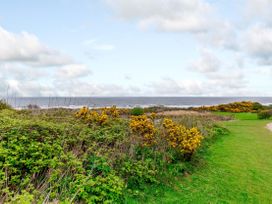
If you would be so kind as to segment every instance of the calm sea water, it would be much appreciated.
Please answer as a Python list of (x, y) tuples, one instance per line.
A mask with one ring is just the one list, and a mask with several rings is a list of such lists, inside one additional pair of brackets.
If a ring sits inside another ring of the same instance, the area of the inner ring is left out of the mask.
[(206, 105), (214, 105), (232, 102), (239, 101), (254, 101), (259, 102), (263, 104), (272, 104), (272, 97), (26, 97), (22, 98), (10, 98), (6, 99), (13, 107), (18, 108), (24, 108), (31, 104), (35, 104), (42, 108), (64, 107), (69, 108), (76, 108), (84, 106), (95, 107), (108, 107), (114, 105), (121, 107), (134, 107), (139, 106), (143, 107), (154, 106), (182, 107), (192, 107)]

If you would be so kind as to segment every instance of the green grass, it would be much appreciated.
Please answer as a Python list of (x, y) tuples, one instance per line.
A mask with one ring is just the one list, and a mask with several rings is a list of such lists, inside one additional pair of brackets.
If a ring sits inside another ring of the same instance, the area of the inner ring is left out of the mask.
[(205, 155), (206, 164), (195, 171), (192, 175), (181, 179), (177, 177), (175, 187), (161, 187), (161, 189), (153, 189), (153, 191), (163, 192), (163, 194), (150, 193), (150, 197), (148, 199), (148, 203), (272, 203), (272, 133), (268, 131), (265, 127), (269, 121), (256, 120), (256, 114), (243, 113), (241, 114), (234, 114), (234, 118), (240, 119), (222, 123), (231, 133), (223, 138), (220, 138), (213, 144)]

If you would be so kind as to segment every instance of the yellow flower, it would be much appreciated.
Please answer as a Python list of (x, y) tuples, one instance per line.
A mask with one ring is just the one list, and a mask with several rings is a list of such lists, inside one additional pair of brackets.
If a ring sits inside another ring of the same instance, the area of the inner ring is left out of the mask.
[(178, 150), (184, 153), (188, 153), (192, 154), (200, 145), (201, 141), (203, 137), (199, 131), (195, 128), (187, 129), (187, 128), (172, 121), (171, 119), (165, 118), (163, 122), (163, 126), (165, 130), (165, 135), (166, 139), (168, 142), (169, 146), (173, 147), (174, 148), (178, 148)]
[(146, 115), (142, 115), (140, 116), (132, 116), (130, 122), (130, 128), (132, 132), (133, 133), (138, 135), (142, 137), (144, 147), (145, 146), (150, 146), (156, 143), (155, 138), (155, 134), (156, 130), (152, 121)]

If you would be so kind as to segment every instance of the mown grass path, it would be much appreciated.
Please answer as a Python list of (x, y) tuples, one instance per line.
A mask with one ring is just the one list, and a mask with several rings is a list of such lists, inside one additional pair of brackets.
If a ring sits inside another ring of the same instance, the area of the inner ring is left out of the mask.
[(251, 116), (241, 115), (239, 120), (222, 123), (226, 128), (230, 130), (230, 135), (224, 137), (219, 139), (210, 147), (209, 152), (205, 157), (207, 164), (202, 168), (196, 171), (193, 175), (178, 181), (175, 190), (171, 189), (165, 189), (165, 195), (156, 199), (153, 203), (255, 203), (272, 203), (272, 133), (266, 128), (266, 124), (270, 121), (264, 121), (258, 120)]

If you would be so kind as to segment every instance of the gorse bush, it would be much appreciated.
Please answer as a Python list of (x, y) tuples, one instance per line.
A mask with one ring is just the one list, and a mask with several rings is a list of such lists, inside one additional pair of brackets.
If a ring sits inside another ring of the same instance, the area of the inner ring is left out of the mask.
[(154, 144), (155, 142), (155, 136), (156, 130), (152, 120), (150, 119), (145, 115), (140, 115), (142, 116), (132, 116), (130, 122), (130, 126), (132, 133), (140, 136), (143, 140), (143, 145), (148, 146), (150, 146)]
[(248, 101), (243, 101), (241, 102), (237, 102), (226, 104), (222, 104), (214, 106), (206, 106), (195, 108), (193, 108), (193, 110), (200, 111), (212, 111), (229, 112), (237, 113), (246, 112), (255, 112), (264, 109), (264, 108), (260, 103)]
[(186, 127), (177, 124), (170, 119), (166, 118), (163, 122), (163, 125), (165, 129), (165, 137), (168, 143), (171, 147), (176, 149), (182, 153), (188, 154), (190, 155), (194, 153), (200, 145), (201, 141), (203, 137), (199, 131), (195, 128), (187, 129)]
[(0, 110), (0, 203), (48, 203), (52, 202), (63, 203), (125, 203), (124, 193), (129, 191), (133, 195), (138, 195), (139, 190), (143, 189), (146, 185), (155, 185), (165, 182), (166, 178), (172, 176), (171, 172), (181, 175), (185, 167), (184, 162), (192, 157), (200, 145), (203, 138), (200, 130), (207, 136), (212, 125), (208, 125), (206, 120), (201, 123), (201, 119), (195, 119), (186, 124), (182, 125), (187, 120), (175, 121), (158, 117), (154, 114), (125, 117), (120, 115), (120, 110), (115, 107), (91, 110), (84, 106), (77, 112), (59, 109), (44, 111), (27, 110), (23, 111), (5, 110)]
[(94, 110), (89, 110), (89, 108), (85, 107), (81, 108), (76, 114), (76, 117), (80, 118), (84, 120), (90, 124), (104, 125), (108, 123), (109, 122), (109, 118), (119, 118), (119, 112), (115, 105), (114, 107), (109, 108), (105, 108), (99, 113), (98, 111)]

